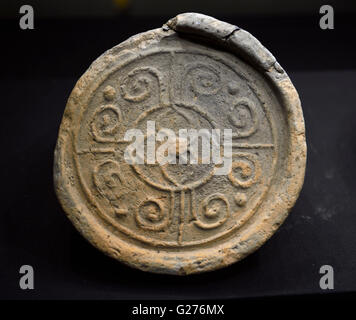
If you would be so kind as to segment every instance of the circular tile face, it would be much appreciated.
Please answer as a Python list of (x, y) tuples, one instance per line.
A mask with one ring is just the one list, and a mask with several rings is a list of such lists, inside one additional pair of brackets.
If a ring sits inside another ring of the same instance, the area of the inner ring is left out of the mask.
[(303, 184), (306, 154), (303, 117), (298, 96), (289, 78), (270, 53), (250, 34), (233, 26), (200, 14), (182, 14), (171, 20), (164, 27), (135, 36), (108, 51), (96, 60), (78, 82), (70, 95), (62, 121), (55, 154), (54, 175), (57, 195), (64, 209), (78, 230), (94, 245), (116, 259), (143, 270), (161, 273), (186, 274), (213, 270), (236, 262), (255, 250), (269, 238), (283, 221), (294, 203)]

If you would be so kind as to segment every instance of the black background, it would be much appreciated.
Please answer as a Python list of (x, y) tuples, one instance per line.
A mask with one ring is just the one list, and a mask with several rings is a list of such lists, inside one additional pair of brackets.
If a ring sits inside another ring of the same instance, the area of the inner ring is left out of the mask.
[[(290, 76), (300, 95), (306, 124), (308, 151), (306, 179), (301, 195), (287, 220), (272, 238), (258, 251), (240, 262), (221, 270), (205, 274), (181, 277), (145, 273), (125, 266), (99, 252), (82, 238), (67, 219), (54, 194), (52, 174), (53, 154), (59, 126), (68, 96), (80, 75), (84, 73), (92, 61), (106, 50), (137, 33), (159, 27), (172, 16), (134, 17), (124, 13), (116, 17), (44, 18), (35, 20), (35, 30), (19, 30), (17, 12), (14, 18), (2, 19), (0, 23), (1, 47), (0, 54), (1, 62), (0, 95), (1, 161), (0, 279), (0, 299), (171, 299), (260, 297), (317, 294), (325, 293), (319, 288), (320, 266), (327, 264), (333, 266), (335, 274), (335, 293), (356, 292), (356, 239), (355, 235), (356, 217), (354, 198), (356, 194), (355, 170), (356, 158), (356, 67), (355, 44), (356, 18), (354, 14), (338, 14), (336, 4), (335, 30), (320, 30), (318, 6), (311, 15), (247, 16), (229, 15), (214, 15), (219, 19), (238, 25), (255, 35), (274, 55)], [(25, 264), (33, 266), (35, 273), (35, 290), (22, 291), (19, 286), (19, 268)]]

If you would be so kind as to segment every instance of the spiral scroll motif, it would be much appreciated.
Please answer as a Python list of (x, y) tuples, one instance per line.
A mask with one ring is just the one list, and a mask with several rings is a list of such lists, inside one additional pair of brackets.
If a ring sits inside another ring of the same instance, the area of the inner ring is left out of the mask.
[(198, 215), (195, 215), (195, 225), (202, 229), (211, 229), (216, 228), (224, 223), (228, 218), (230, 214), (230, 205), (228, 200), (226, 196), (220, 193), (214, 193), (204, 199), (200, 205)]
[(158, 82), (159, 89), (165, 90), (162, 86), (163, 81), (162, 81), (160, 73), (157, 69), (150, 67), (141, 67), (135, 69), (128, 74), (124, 79), (120, 88), (122, 97), (127, 101), (136, 102), (140, 102), (144, 101), (150, 97), (153, 93), (153, 89), (154, 81)]
[(207, 95), (211, 95), (216, 94), (220, 90), (222, 85), (221, 81), (221, 77), (218, 71), (214, 68), (208, 65), (202, 64), (196, 64), (189, 67), (186, 73), (186, 75), (183, 79), (183, 87), (187, 82), (196, 94)]
[(160, 231), (166, 228), (169, 223), (170, 223), (168, 214), (162, 201), (155, 199), (151, 198), (142, 202), (138, 207), (135, 214), (135, 218), (138, 225), (143, 229), (154, 231)]
[(124, 194), (123, 189), (123, 178), (121, 174), (119, 164), (115, 161), (111, 160), (107, 160), (96, 167), (93, 174), (93, 178), (94, 184), (97, 189), (101, 195), (109, 201), (112, 207), (115, 214), (120, 215), (125, 215), (127, 212), (127, 210), (121, 206), (119, 201), (120, 197)]
[(233, 133), (233, 137), (238, 138), (248, 137), (254, 134), (257, 130), (259, 121), (257, 112), (255, 104), (250, 100), (246, 98), (242, 98), (237, 100), (231, 109), (231, 113), (228, 118), (230, 122), (237, 130)]
[(261, 167), (256, 155), (252, 154), (244, 153), (238, 153), (233, 156), (237, 159), (233, 159), (231, 171), (228, 176), (229, 179), (234, 186), (245, 188), (249, 188), (254, 184), (259, 181), (261, 174)]
[(104, 105), (98, 108), (94, 114), (93, 118), (90, 124), (91, 130), (92, 135), (96, 141), (101, 142), (115, 142), (115, 136), (120, 128), (120, 124), (122, 120), (121, 110), (115, 105), (110, 104), (108, 105)]

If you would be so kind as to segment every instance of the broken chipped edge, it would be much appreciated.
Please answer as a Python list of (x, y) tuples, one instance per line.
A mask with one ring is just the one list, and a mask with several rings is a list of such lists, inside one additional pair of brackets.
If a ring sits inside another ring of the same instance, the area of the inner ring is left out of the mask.
[(276, 70), (283, 73), (274, 56), (253, 36), (248, 32), (238, 27), (205, 15), (196, 13), (183, 13), (170, 20), (166, 23), (167, 27), (179, 33), (185, 34), (189, 34), (215, 41), (218, 44), (223, 45), (244, 58), (249, 62), (266, 71), (268, 71), (275, 66)]

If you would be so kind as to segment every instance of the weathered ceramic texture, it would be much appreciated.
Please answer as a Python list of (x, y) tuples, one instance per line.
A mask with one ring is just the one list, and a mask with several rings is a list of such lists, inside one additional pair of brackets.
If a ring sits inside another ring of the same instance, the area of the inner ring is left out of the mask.
[[(237, 27), (200, 14), (185, 13), (171, 20), (161, 28), (137, 35), (107, 51), (95, 61), (77, 83), (69, 98), (62, 121), (55, 153), (54, 175), (56, 192), (65, 211), (78, 230), (95, 246), (107, 254), (125, 263), (143, 270), (160, 273), (187, 274), (212, 270), (226, 266), (243, 258), (261, 246), (278, 228), (295, 202), (303, 183), (306, 157), (304, 122), (298, 94), (287, 75), (274, 58), (253, 36)], [(125, 130), (132, 128), (146, 129), (147, 120), (155, 120), (158, 127), (167, 127), (176, 131), (180, 128), (231, 128), (233, 132), (233, 166), (228, 176), (213, 176), (214, 165), (143, 165), (131, 166), (124, 161), (123, 153), (128, 143), (122, 140)]]

